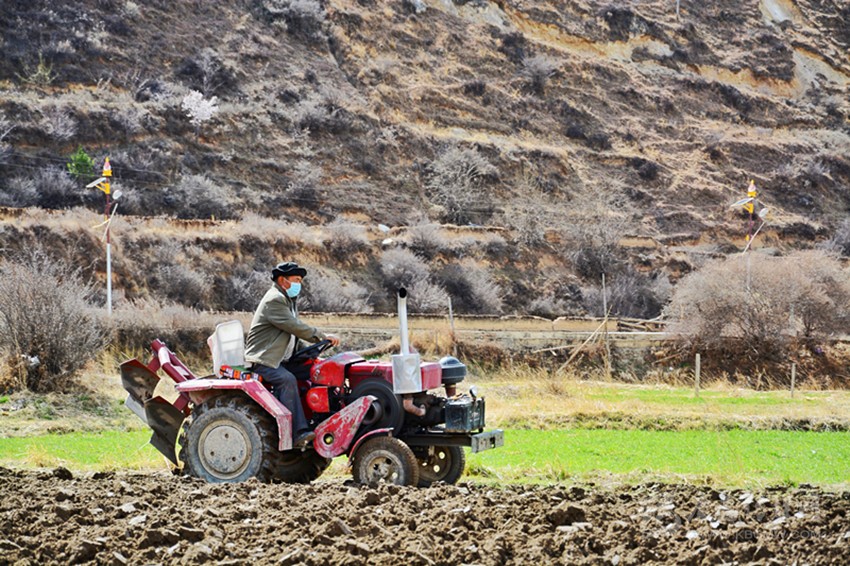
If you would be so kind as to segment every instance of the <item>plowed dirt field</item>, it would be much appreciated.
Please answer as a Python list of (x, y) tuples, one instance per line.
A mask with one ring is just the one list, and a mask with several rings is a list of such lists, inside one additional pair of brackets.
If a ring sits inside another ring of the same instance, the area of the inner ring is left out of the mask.
[(67, 470), (15, 471), (0, 468), (0, 564), (47, 564), (86, 563), (119, 564), (273, 563), (278, 564), (611, 564), (678, 563), (845, 564), (850, 540), (850, 492), (832, 492), (810, 487), (765, 489), (760, 491), (722, 490), (704, 486), (648, 484), (635, 486), (496, 486), (473, 484), (416, 489), (385, 486), (374, 489), (355, 486), (341, 480), (322, 481), (309, 485), (267, 485), (252, 481), (235, 485), (211, 485), (192, 479), (162, 474), (102, 473), (76, 476)]

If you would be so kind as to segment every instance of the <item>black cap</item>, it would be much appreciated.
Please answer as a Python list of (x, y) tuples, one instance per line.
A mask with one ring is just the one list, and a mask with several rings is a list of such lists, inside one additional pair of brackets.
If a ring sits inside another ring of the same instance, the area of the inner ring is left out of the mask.
[(274, 281), (281, 276), (291, 276), (295, 275), (305, 277), (307, 273), (306, 269), (293, 262), (286, 262), (280, 263), (272, 270), (272, 280)]

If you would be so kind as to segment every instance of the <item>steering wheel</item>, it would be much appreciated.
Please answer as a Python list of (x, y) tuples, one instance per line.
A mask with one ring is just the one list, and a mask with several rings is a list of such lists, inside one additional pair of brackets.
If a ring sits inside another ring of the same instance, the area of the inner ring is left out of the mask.
[(327, 339), (324, 339), (292, 354), (289, 361), (305, 361), (317, 358), (325, 351), (331, 347), (331, 341)]

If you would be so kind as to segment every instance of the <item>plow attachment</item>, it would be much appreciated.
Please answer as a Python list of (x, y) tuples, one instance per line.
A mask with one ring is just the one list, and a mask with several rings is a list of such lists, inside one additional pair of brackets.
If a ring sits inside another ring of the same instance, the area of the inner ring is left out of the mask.
[(130, 409), (154, 431), (150, 441), (152, 445), (174, 464), (178, 464), (175, 446), (185, 414), (175, 406), (160, 396), (154, 396), (154, 392), (160, 378), (146, 366), (137, 360), (133, 359), (121, 364), (121, 375), (122, 385), (129, 394), (124, 404)]

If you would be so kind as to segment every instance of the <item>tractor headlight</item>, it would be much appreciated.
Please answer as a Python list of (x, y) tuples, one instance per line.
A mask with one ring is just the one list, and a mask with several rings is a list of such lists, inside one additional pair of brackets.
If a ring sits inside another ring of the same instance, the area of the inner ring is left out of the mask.
[(477, 386), (474, 385), (469, 388), (469, 394), (474, 398), (478, 398), (478, 390)]

